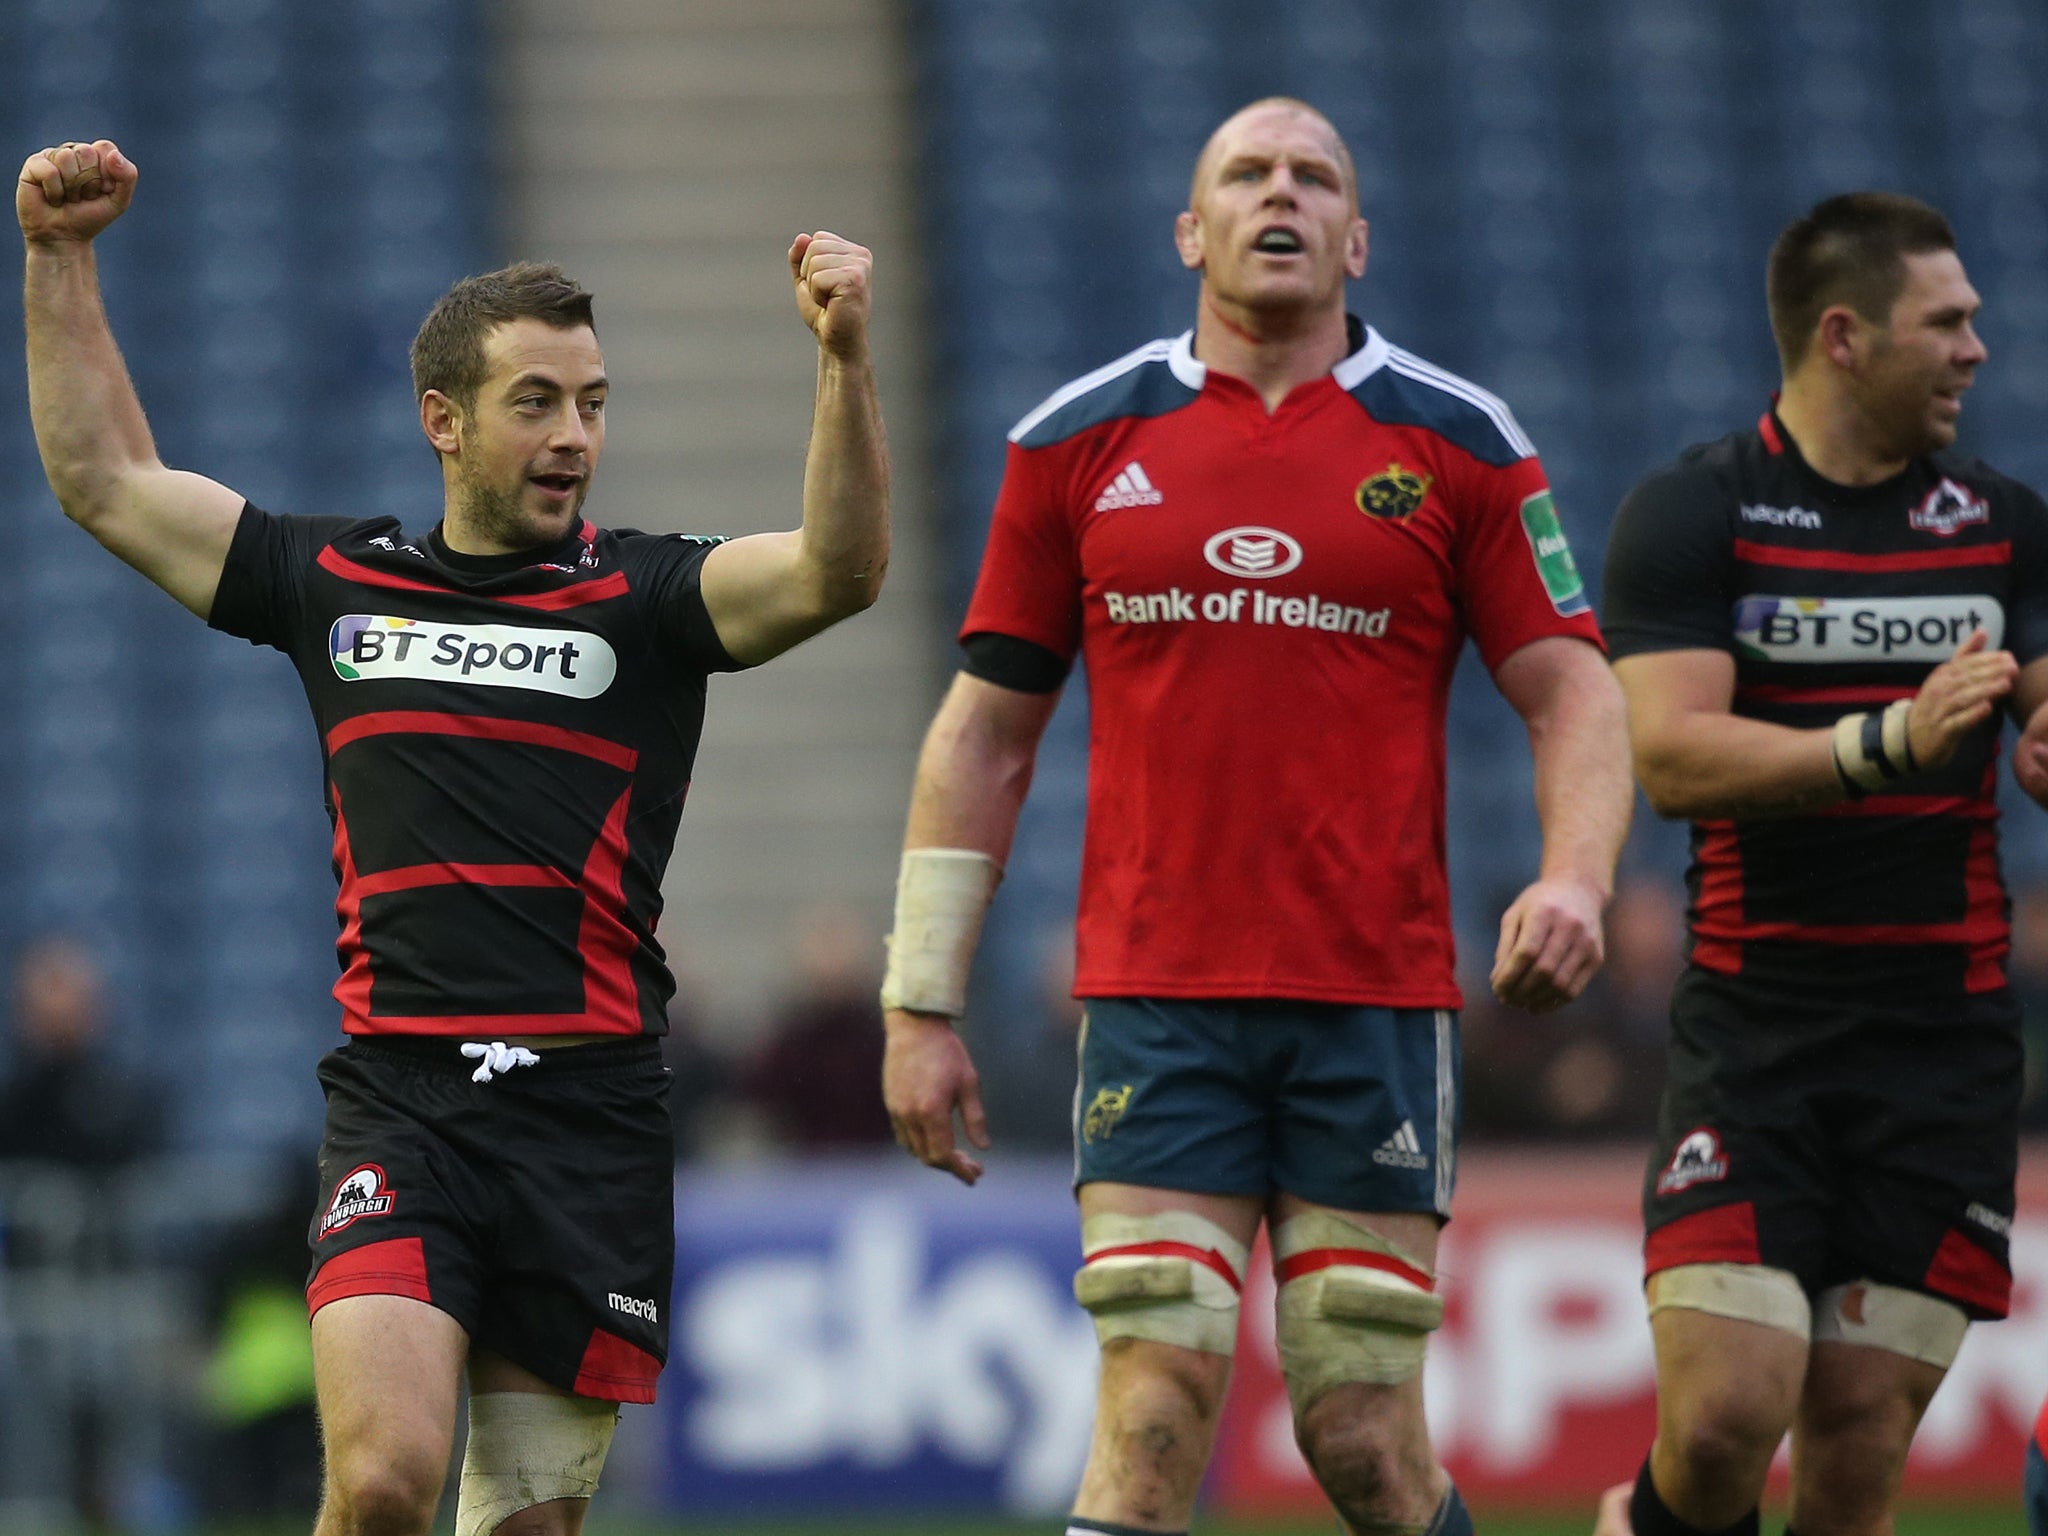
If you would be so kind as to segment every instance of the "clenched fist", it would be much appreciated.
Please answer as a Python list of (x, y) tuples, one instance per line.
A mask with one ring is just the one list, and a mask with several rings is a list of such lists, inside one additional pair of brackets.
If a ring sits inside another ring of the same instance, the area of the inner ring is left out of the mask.
[(110, 140), (98, 140), (89, 144), (67, 143), (40, 151), (26, 159), (17, 184), (16, 211), (25, 239), (32, 243), (88, 242), (126, 211), (140, 173)]
[(797, 235), (787, 254), (800, 316), (817, 337), (821, 346), (841, 359), (854, 359), (864, 354), (870, 305), (872, 254), (866, 248), (825, 231)]

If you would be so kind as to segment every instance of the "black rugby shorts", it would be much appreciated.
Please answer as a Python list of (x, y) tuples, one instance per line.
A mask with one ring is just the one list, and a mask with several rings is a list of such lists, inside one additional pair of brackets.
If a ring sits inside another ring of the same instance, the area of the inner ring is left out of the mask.
[(510, 1068), (483, 1084), (471, 1080), (478, 1063), (460, 1054), (461, 1039), (354, 1039), (322, 1060), (319, 1075), (328, 1103), (320, 1163), (322, 1194), (310, 1231), (309, 1311), (357, 1294), (400, 1295), (427, 1302), (455, 1318), (475, 1344), (496, 1352), (565, 1391), (621, 1402), (651, 1402), (667, 1349), (667, 1319), (673, 1268), (673, 1140), (658, 1042), (649, 1037), (540, 1051), (535, 1065)]
[(1947, 1299), (1981, 1320), (2007, 1315), (2011, 1289), (2009, 1239), (2014, 1210), (2022, 1052), (2017, 1007), (2003, 990), (1920, 1008), (1792, 996), (1689, 968), (1673, 995), (1668, 1081), (1644, 1191), (1647, 1274), (1687, 1263), (1746, 1262), (1789, 1270), (1810, 1293), (1865, 1278)]

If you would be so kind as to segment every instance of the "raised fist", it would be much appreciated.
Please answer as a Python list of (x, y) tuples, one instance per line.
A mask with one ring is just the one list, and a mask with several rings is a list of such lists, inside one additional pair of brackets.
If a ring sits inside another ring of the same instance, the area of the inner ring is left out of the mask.
[(800, 315), (824, 348), (842, 358), (856, 357), (865, 349), (870, 303), (872, 256), (870, 250), (825, 231), (797, 235), (789, 250), (788, 259)]
[(89, 144), (67, 143), (40, 151), (26, 159), (17, 184), (16, 209), (23, 233), (28, 242), (88, 242), (126, 211), (140, 173), (110, 140), (98, 140)]

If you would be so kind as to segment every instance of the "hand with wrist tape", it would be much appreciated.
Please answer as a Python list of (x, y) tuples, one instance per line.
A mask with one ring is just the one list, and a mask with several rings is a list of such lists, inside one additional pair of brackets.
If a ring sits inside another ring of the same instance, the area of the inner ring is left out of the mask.
[(910, 848), (903, 855), (887, 969), (880, 998), (887, 1037), (881, 1085), (895, 1140), (916, 1158), (971, 1185), (982, 1175), (982, 1165), (957, 1146), (955, 1112), (969, 1144), (982, 1151), (990, 1145), (976, 1071), (970, 1053), (951, 1025), (964, 1011), (968, 972), (985, 912), (1002, 872), (993, 857), (974, 849)]
[(1932, 670), (1912, 698), (1897, 700), (1883, 710), (1844, 715), (1833, 727), (1832, 748), (1837, 772), (1851, 798), (1888, 789), (1901, 780), (1948, 765), (1969, 735), (1987, 720), (2013, 686), (2019, 668), (2009, 652), (1989, 650), (1989, 635), (1980, 627), (1964, 640), (1952, 657)]

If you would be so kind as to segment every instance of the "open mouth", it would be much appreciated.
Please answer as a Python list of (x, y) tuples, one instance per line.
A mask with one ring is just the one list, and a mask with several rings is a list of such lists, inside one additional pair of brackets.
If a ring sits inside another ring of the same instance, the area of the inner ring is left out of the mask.
[(1261, 230), (1253, 242), (1252, 249), (1264, 254), (1289, 255), (1302, 253), (1304, 247), (1299, 235), (1286, 227), (1274, 226)]
[(530, 475), (528, 481), (553, 496), (565, 498), (573, 494), (582, 481), (580, 476), (564, 473)]

